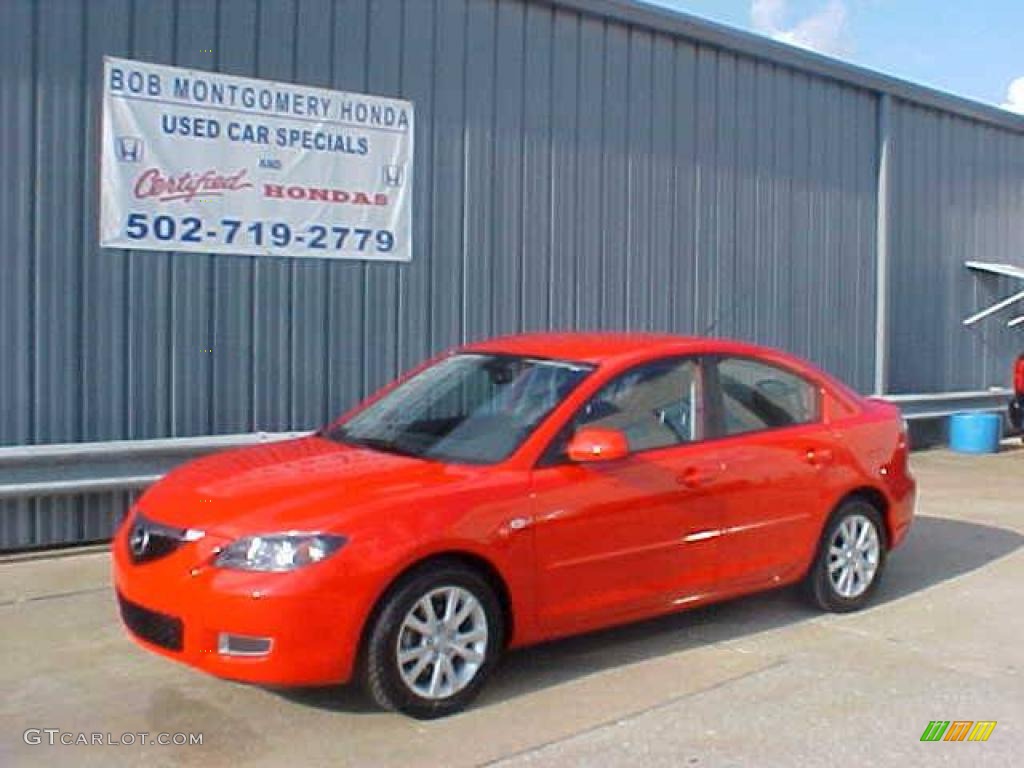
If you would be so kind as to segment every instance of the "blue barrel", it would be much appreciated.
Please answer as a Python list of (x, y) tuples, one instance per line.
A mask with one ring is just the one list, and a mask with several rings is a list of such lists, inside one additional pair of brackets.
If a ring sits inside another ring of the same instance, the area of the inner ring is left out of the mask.
[(981, 454), (998, 452), (1002, 433), (1002, 415), (995, 413), (981, 413), (964, 412), (953, 414), (950, 418), (950, 438), (949, 443), (952, 450), (963, 453)]

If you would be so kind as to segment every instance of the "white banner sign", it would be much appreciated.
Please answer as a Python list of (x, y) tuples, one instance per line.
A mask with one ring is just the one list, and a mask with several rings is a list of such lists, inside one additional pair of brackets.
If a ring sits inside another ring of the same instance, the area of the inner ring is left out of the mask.
[(411, 229), (414, 111), (411, 102), (163, 66), (107, 57), (104, 69), (102, 169), (100, 240), (103, 247), (409, 262), (412, 252)]

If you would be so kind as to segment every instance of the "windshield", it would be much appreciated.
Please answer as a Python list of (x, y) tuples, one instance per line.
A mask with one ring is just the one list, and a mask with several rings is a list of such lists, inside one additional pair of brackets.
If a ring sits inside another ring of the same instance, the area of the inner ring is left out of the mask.
[(338, 441), (422, 458), (467, 463), (495, 463), (508, 457), (532, 431), (591, 371), (592, 367), (579, 364), (507, 355), (457, 354), (446, 358), (416, 375), (342, 424), (328, 429), (324, 436)]

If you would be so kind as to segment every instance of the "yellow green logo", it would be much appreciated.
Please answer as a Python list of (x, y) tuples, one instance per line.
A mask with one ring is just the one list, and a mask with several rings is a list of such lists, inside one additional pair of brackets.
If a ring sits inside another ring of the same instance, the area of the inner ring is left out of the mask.
[(997, 721), (929, 721), (919, 741), (987, 741), (996, 726)]

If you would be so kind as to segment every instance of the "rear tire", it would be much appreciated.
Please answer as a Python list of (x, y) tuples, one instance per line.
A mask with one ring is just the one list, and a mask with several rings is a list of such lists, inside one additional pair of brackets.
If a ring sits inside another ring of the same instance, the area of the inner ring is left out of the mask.
[(500, 604), (489, 582), (475, 570), (454, 561), (427, 565), (405, 577), (385, 596), (368, 635), (363, 660), (362, 676), (367, 693), (378, 706), (423, 720), (441, 717), (463, 710), (480, 691), (500, 657), (504, 642), (504, 622)]
[(861, 609), (871, 598), (880, 580), (885, 566), (887, 543), (881, 514), (874, 505), (862, 498), (855, 498), (843, 502), (831, 516), (822, 536), (818, 551), (805, 583), (806, 590), (812, 602), (823, 610), (833, 612), (851, 612)]

